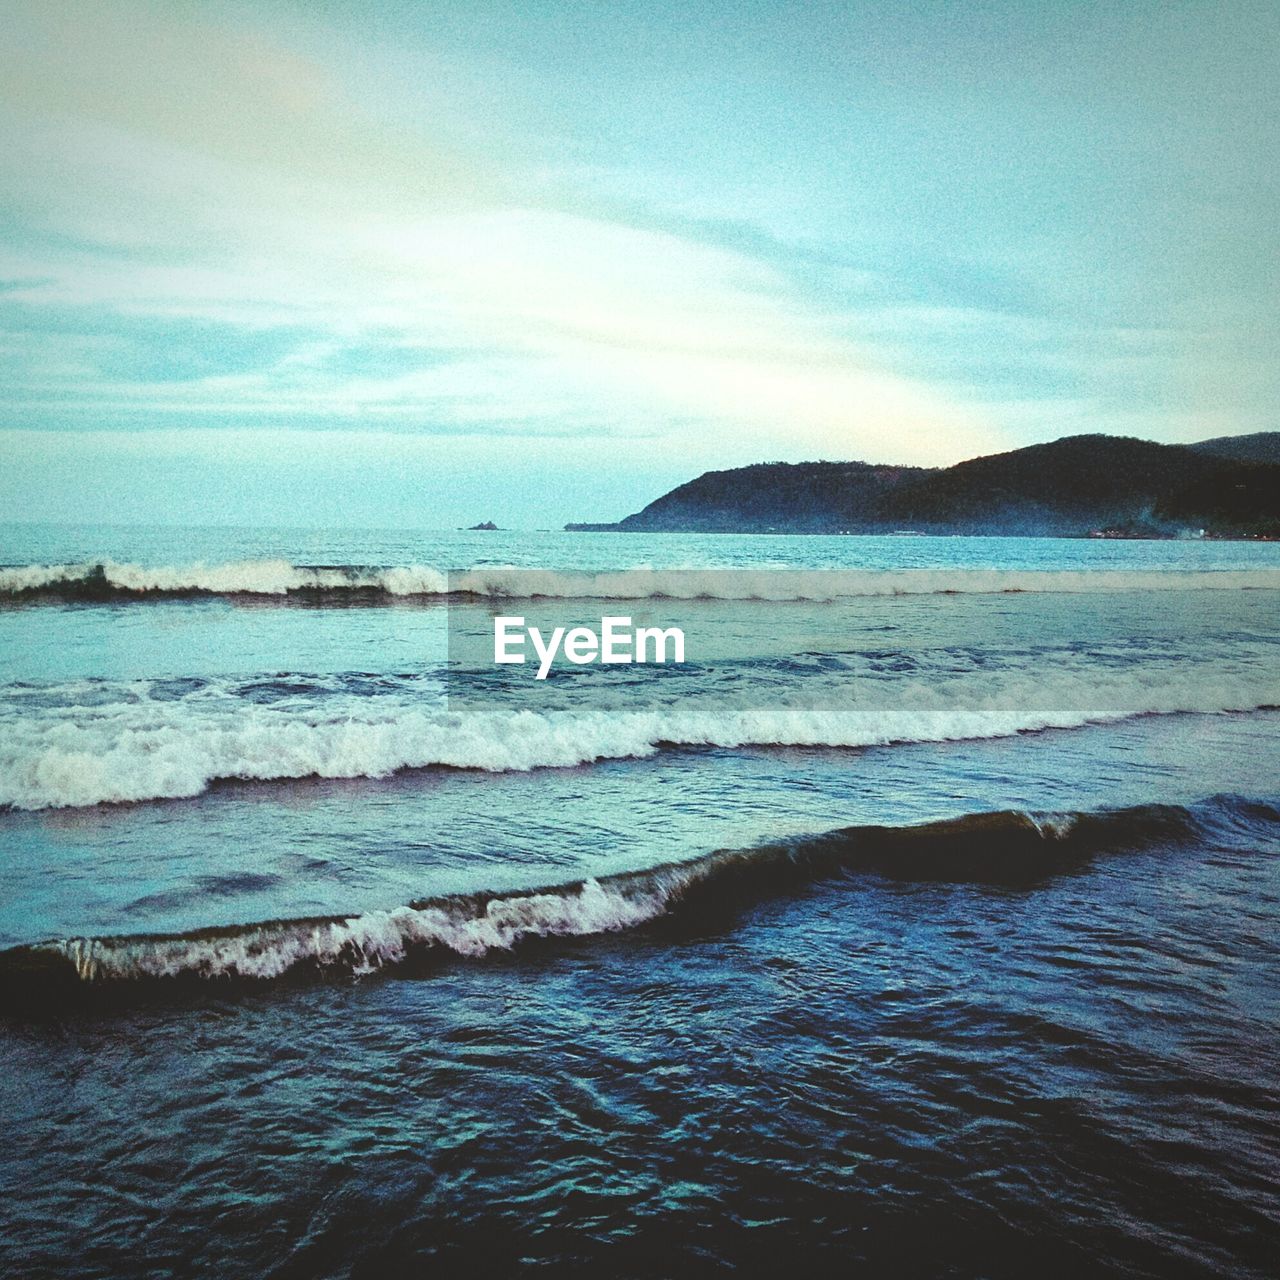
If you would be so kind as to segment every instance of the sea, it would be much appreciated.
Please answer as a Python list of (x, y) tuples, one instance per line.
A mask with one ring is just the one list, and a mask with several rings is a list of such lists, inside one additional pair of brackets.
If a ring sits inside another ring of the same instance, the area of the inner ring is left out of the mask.
[[(0, 526), (0, 1273), (14, 1277), (791, 1276), (1275, 1276), (1280, 1247), (1280, 544), (1205, 541), (104, 527)], [(498, 615), (569, 627), (618, 616), (683, 630), (684, 662), (495, 666), (489, 644)]]

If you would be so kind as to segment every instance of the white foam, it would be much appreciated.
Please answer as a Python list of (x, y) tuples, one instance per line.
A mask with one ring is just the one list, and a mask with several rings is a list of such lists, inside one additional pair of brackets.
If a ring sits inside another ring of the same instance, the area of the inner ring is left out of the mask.
[(1268, 647), (1216, 652), (1213, 661), (1157, 660), (1124, 668), (1101, 667), (1086, 654), (1036, 658), (1037, 667), (933, 677), (858, 678), (842, 673), (836, 682), (759, 704), (747, 693), (673, 696), (656, 693), (636, 705), (545, 710), (470, 709), (463, 713), (394, 697), (330, 697), (308, 705), (259, 706), (209, 688), (185, 699), (152, 701), (132, 685), (119, 686), (118, 701), (107, 701), (104, 686), (96, 685), (93, 706), (76, 705), (74, 698), (13, 698), (0, 719), (0, 805), (29, 810), (196, 796), (217, 779), (259, 779), (384, 777), (403, 769), (437, 765), (505, 772), (571, 766), (603, 759), (649, 756), (666, 744), (731, 748), (749, 745), (858, 747), (996, 737), (1049, 728), (1069, 728), (1145, 714), (1245, 711), (1280, 704), (1280, 672)]
[(451, 590), (489, 598), (710, 599), (819, 602), (858, 597), (943, 594), (1142, 592), (1146, 591), (1280, 589), (1280, 570), (1048, 570), (1044, 571), (945, 569), (859, 570), (790, 570), (774, 568), (627, 570), (596, 572), (562, 572), (511, 567), (477, 568), (453, 572), (420, 565), (383, 568), (358, 566), (306, 567), (278, 559), (209, 565), (147, 567), (107, 560), (99, 563), (32, 565), (0, 569), (0, 594), (74, 587), (100, 580), (107, 589), (140, 594), (197, 592), (284, 597), (298, 591), (377, 591), (394, 597), (437, 596)]
[(0, 570), (0, 593), (14, 594), (25, 591), (71, 586), (90, 582), (100, 570), (103, 584), (115, 590), (142, 594), (200, 592), (223, 595), (244, 594), (280, 597), (296, 591), (378, 590), (394, 596), (439, 595), (447, 590), (446, 575), (435, 568), (413, 565), (386, 569), (355, 567), (316, 568), (296, 566), (282, 559), (210, 565), (199, 563), (182, 567), (150, 567), (105, 561), (95, 564), (30, 565)]
[(1077, 814), (1069, 813), (1027, 813), (1026, 817), (1040, 835), (1046, 839), (1061, 840), (1068, 836), (1076, 826), (1079, 819)]
[(739, 568), (732, 569), (626, 570), (602, 572), (566, 572), (508, 568), (476, 569), (450, 575), (450, 589), (482, 596), (524, 598), (645, 599), (649, 598), (827, 602), (840, 599), (902, 595), (1032, 593), (1079, 593), (1142, 591), (1280, 589), (1280, 570), (1181, 571), (1071, 570), (1036, 571), (945, 569), (859, 570), (834, 569), (810, 570)]
[(477, 908), (464, 899), (412, 906), (321, 922), (275, 922), (197, 936), (77, 939), (38, 944), (37, 948), (67, 956), (81, 981), (130, 980), (179, 977), (274, 979), (299, 965), (348, 968), (359, 974), (402, 962), (412, 949), (438, 947), (462, 956), (478, 957), (494, 950), (509, 950), (528, 937), (585, 936), (628, 929), (661, 915), (681, 874), (673, 872), (624, 889), (590, 879), (579, 886), (533, 894), (494, 897)]

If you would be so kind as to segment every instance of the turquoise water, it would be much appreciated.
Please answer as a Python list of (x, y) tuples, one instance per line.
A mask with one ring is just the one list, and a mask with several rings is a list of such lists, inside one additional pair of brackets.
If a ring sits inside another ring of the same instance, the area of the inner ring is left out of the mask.
[[(982, 539), (250, 531), (5, 527), (0, 538), (0, 972), (7, 1062), (0, 1107), (17, 1122), (3, 1164), (5, 1256), (17, 1273), (408, 1274), (422, 1266), (659, 1275), (745, 1264), (931, 1273), (1265, 1274), (1276, 1225), (1273, 1024), (1280, 1005), (1275, 923), (1280, 894), (1280, 548), (1273, 544)], [(575, 622), (623, 610), (685, 627), (690, 659), (682, 666), (557, 670), (548, 682), (483, 660), (495, 612)]]

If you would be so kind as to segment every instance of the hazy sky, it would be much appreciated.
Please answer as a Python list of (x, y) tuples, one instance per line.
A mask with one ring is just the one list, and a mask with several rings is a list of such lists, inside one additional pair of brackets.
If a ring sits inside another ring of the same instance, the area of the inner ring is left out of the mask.
[(819, 458), (942, 463), (1075, 432), (1101, 430), (1173, 441), (1280, 427), (1280, 4), (1262, 3), (889, 2), (449, 0), (227, 4), (0, 0), (0, 498), (12, 518), (450, 526), (486, 518), (523, 527), (618, 517), (710, 466)]

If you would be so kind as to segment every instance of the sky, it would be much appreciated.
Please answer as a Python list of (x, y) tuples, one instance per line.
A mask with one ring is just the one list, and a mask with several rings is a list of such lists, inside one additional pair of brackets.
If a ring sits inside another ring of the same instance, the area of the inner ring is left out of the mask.
[(1280, 426), (1280, 5), (1208, 2), (696, 0), (367, 0), (362, 4), (0, 0), (0, 501), (9, 519), (443, 528), (485, 520), (527, 528), (618, 518), (708, 468), (821, 458), (937, 465), (1085, 431), (1177, 442)]

